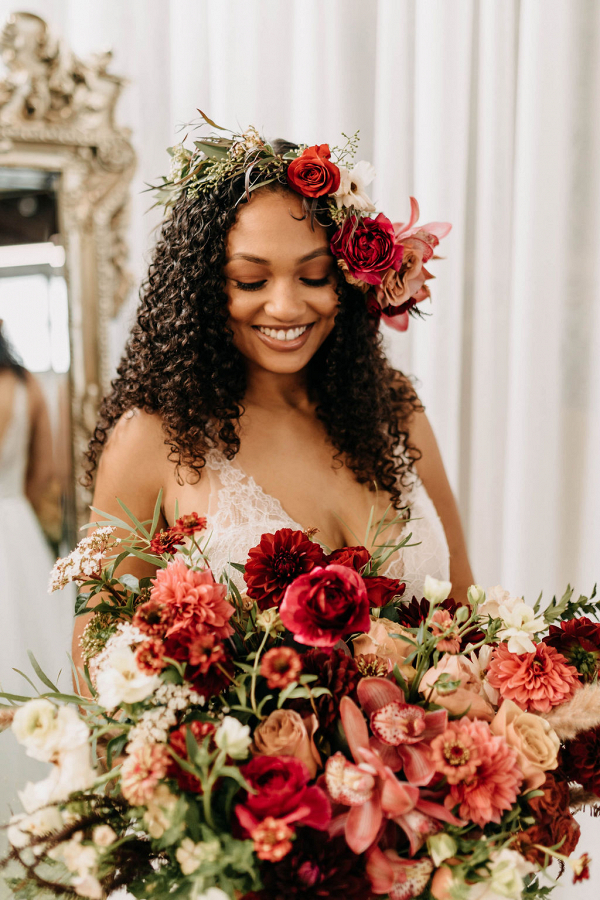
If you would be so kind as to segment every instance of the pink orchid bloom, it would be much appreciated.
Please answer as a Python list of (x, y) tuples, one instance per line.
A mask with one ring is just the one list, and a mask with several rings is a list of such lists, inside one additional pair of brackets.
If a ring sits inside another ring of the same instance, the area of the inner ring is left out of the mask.
[(414, 236), (421, 232), (432, 235), (437, 239), (436, 244), (442, 239), (451, 231), (452, 227), (451, 223), (445, 222), (432, 222), (414, 228), (420, 214), (420, 210), (417, 200), (411, 196), (410, 199), (411, 213), (409, 223), (393, 223), (397, 243), (403, 243), (404, 239)]
[(382, 851), (376, 846), (369, 854), (366, 868), (366, 872), (371, 882), (371, 887), (374, 894), (388, 894), (391, 900), (407, 900), (419, 896), (424, 889), (433, 870), (433, 864), (430, 858), (426, 857), (416, 860), (410, 860), (402, 859), (393, 848)]
[(370, 741), (370, 748), (377, 751), (382, 761), (395, 772), (403, 769), (408, 782), (417, 786), (428, 785), (435, 773), (435, 766), (431, 758), (429, 742), (447, 729), (448, 715), (445, 709), (427, 712), (421, 706), (406, 704), (404, 693), (396, 684), (386, 679), (374, 677), (365, 677), (358, 684), (358, 698), (362, 708), (369, 718), (373, 736)]
[(371, 748), (367, 724), (358, 706), (347, 696), (340, 702), (340, 714), (350, 751), (357, 765), (348, 762), (341, 754), (336, 754), (328, 760), (325, 770), (325, 783), (333, 801), (351, 806), (350, 811), (337, 817), (331, 825), (336, 833), (343, 827), (347, 844), (353, 852), (360, 854), (369, 848), (377, 838), (384, 819), (391, 819), (403, 829), (409, 838), (411, 854), (416, 852), (428, 836), (439, 829), (438, 819), (458, 825), (462, 823), (444, 807), (421, 795), (418, 787), (398, 780), (390, 767), (385, 764), (377, 751)]

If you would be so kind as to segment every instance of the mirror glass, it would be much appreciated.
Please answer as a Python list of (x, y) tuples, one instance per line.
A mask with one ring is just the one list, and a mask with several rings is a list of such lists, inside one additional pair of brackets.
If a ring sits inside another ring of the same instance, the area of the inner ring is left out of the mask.
[(18, 360), (39, 383), (50, 424), (47, 452), (52, 461), (45, 483), (30, 497), (43, 530), (54, 552), (61, 555), (73, 545), (76, 531), (72, 468), (70, 400), (70, 355), (68, 291), (64, 271), (65, 253), (60, 234), (58, 196), (59, 174), (50, 171), (0, 166), (0, 314), (2, 333)]

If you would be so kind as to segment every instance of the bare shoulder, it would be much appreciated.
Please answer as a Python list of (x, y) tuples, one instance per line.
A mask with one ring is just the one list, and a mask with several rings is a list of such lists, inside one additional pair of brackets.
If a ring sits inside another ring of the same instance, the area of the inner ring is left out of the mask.
[(123, 414), (116, 423), (110, 434), (100, 457), (97, 480), (97, 490), (118, 488), (136, 491), (146, 488), (153, 490), (155, 494), (162, 485), (166, 473), (168, 461), (168, 448), (165, 443), (166, 437), (160, 416), (135, 409)]

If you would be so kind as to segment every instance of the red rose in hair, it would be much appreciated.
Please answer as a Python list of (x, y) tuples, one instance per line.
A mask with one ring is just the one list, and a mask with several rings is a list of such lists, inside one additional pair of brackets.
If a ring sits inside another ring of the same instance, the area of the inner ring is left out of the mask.
[(402, 595), (405, 589), (405, 583), (385, 576), (364, 576), (364, 582), (368, 592), (369, 604), (372, 607), (383, 607), (387, 605), (392, 601), (394, 597)]
[(560, 626), (550, 625), (549, 634), (542, 640), (559, 651), (578, 671), (582, 681), (587, 682), (592, 681), (600, 666), (600, 623), (595, 623), (585, 616), (561, 622)]
[(395, 243), (394, 227), (390, 220), (381, 213), (374, 219), (365, 217), (357, 221), (355, 217), (348, 218), (343, 227), (336, 232), (331, 242), (331, 251), (347, 269), (352, 278), (374, 285), (379, 285), (385, 272), (390, 268), (397, 269), (402, 263), (403, 247)]
[(353, 546), (351, 547), (344, 547), (334, 551), (326, 557), (327, 564), (333, 564), (345, 566), (351, 568), (360, 573), (371, 559), (371, 555), (365, 547), (361, 546)]
[(305, 149), (299, 157), (291, 161), (287, 170), (287, 180), (292, 189), (303, 196), (315, 198), (334, 193), (338, 189), (340, 182), (340, 175), (339, 168), (334, 164), (330, 162), (330, 152), (328, 143), (314, 146)]
[(305, 533), (285, 528), (273, 533), (263, 534), (259, 545), (250, 550), (244, 573), (248, 596), (257, 601), (260, 610), (279, 605), (289, 584), (300, 575), (311, 571), (316, 566), (323, 566), (325, 559), (322, 548), (316, 543), (308, 539)]
[[(183, 725), (172, 732), (169, 738), (169, 745), (179, 758), (187, 762), (188, 758), (186, 739), (186, 733), (188, 726), (200, 746), (207, 735), (214, 735), (215, 729), (214, 723), (208, 722), (192, 721), (187, 725)], [(170, 757), (170, 762), (167, 772), (168, 777), (176, 779), (181, 790), (196, 793), (202, 793), (202, 785), (197, 777), (180, 767), (176, 760)]]
[(369, 601), (365, 582), (359, 574), (352, 569), (334, 564), (324, 568), (318, 567), (296, 579), (288, 588), (280, 607), (280, 616), (284, 626), (294, 634), (295, 640), (299, 643), (316, 647), (333, 647), (339, 639), (356, 632), (368, 632), (370, 627)]
[(246, 837), (256, 825), (268, 817), (282, 819), (297, 812), (301, 813), (293, 822), (320, 830), (325, 830), (331, 818), (331, 810), (328, 798), (322, 789), (316, 786), (308, 786), (309, 778), (308, 769), (304, 763), (292, 757), (279, 757), (257, 756), (239, 769), (250, 786), (258, 792), (254, 794), (247, 794), (243, 803), (236, 804), (235, 813)]

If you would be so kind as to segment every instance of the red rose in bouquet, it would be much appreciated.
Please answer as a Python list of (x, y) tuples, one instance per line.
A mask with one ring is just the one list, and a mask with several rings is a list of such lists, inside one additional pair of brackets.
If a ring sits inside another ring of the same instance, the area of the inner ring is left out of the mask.
[(361, 546), (350, 546), (341, 548), (332, 552), (326, 558), (327, 564), (334, 564), (352, 568), (360, 574), (371, 559), (371, 555), (365, 547)]
[(244, 573), (248, 596), (257, 601), (260, 610), (279, 605), (289, 584), (300, 575), (309, 572), (317, 566), (322, 566), (325, 561), (324, 553), (320, 545), (310, 540), (305, 533), (285, 528), (273, 533), (262, 534), (260, 544), (250, 550)]
[(331, 811), (329, 801), (323, 790), (316, 786), (308, 786), (309, 773), (305, 764), (296, 758), (286, 757), (257, 756), (239, 769), (250, 786), (256, 793), (247, 793), (243, 803), (238, 803), (235, 808), (235, 813), (245, 836), (249, 835), (259, 823), (270, 817), (311, 827), (320, 830), (327, 828), (331, 818)]
[(334, 193), (338, 189), (340, 182), (340, 175), (339, 168), (330, 161), (330, 151), (328, 143), (306, 148), (300, 156), (290, 162), (287, 171), (287, 180), (292, 189), (303, 196), (315, 198)]
[(356, 632), (367, 632), (370, 626), (368, 593), (363, 578), (352, 569), (334, 564), (323, 568), (319, 566), (310, 572), (297, 578), (288, 588), (280, 607), (281, 620), (298, 643), (320, 647), (332, 647), (342, 638)]
[(385, 607), (392, 601), (394, 597), (402, 595), (405, 589), (405, 583), (398, 580), (384, 576), (364, 576), (364, 582), (367, 589), (370, 607)]
[(356, 217), (350, 217), (334, 236), (331, 242), (331, 250), (334, 256), (338, 257), (353, 278), (374, 285), (379, 285), (385, 272), (390, 268), (397, 269), (402, 264), (403, 248), (396, 243), (394, 228), (390, 220), (381, 213), (374, 219), (365, 216), (357, 222)]

